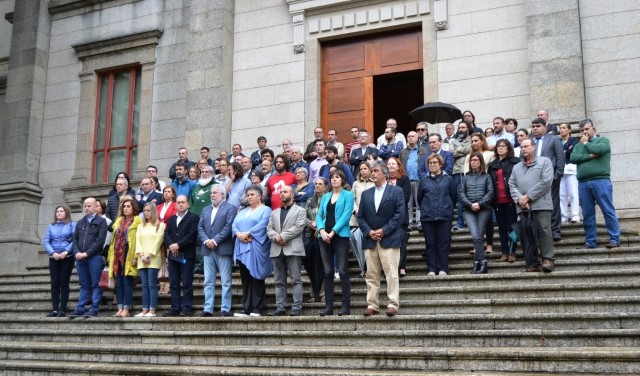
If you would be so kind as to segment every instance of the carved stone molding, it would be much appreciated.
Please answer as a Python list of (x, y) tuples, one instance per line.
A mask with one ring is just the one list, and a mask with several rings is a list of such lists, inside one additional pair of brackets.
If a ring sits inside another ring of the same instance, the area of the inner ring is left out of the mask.
[(448, 8), (447, 0), (434, 0), (434, 19), (436, 30), (444, 30), (448, 29), (448, 11), (447, 6)]
[(304, 43), (308, 35), (314, 38), (341, 32), (354, 32), (361, 29), (393, 22), (397, 23), (410, 22), (423, 15), (431, 13), (429, 0), (400, 0), (377, 3), (365, 6), (363, 2), (359, 2), (354, 6), (349, 6), (350, 1), (344, 0), (287, 0), (293, 23), (293, 44), (295, 53), (300, 53), (306, 51)]
[(139, 48), (146, 48), (151, 47), (155, 49), (163, 32), (157, 29), (131, 34), (125, 35), (107, 39), (86, 43), (73, 45), (72, 46), (80, 60), (95, 56), (115, 53), (119, 53), (123, 51)]

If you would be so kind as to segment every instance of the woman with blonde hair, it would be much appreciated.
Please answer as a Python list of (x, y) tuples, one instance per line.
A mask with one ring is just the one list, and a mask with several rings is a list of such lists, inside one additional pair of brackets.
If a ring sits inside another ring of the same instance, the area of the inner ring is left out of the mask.
[(142, 221), (138, 214), (139, 210), (136, 202), (131, 196), (125, 195), (121, 199), (117, 217), (113, 225), (113, 235), (108, 254), (109, 273), (111, 278), (115, 278), (116, 284), (116, 294), (118, 310), (114, 317), (129, 317), (132, 300), (133, 280), (138, 274), (137, 268), (136, 243), (137, 228)]
[(54, 219), (48, 226), (43, 242), (44, 247), (48, 254), (49, 258), (49, 266), (51, 281), (51, 292), (52, 310), (46, 317), (65, 317), (66, 313), (69, 294), (69, 283), (74, 265), (74, 258), (72, 252), (73, 239), (76, 223), (72, 221), (69, 209), (63, 205), (59, 205), (55, 208)]
[(149, 202), (144, 205), (142, 223), (138, 226), (136, 236), (136, 251), (138, 259), (138, 271), (142, 284), (142, 312), (136, 315), (136, 317), (155, 317), (158, 300), (158, 274), (162, 261), (161, 247), (164, 238), (165, 224), (157, 218), (157, 211), (155, 203)]

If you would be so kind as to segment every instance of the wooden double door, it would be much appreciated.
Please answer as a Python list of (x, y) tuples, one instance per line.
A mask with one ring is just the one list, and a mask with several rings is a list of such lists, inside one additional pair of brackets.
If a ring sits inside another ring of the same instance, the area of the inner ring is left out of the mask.
[(423, 98), (422, 71), (423, 67), (422, 48), (422, 33), (420, 27), (355, 38), (324, 43), (322, 47), (322, 74), (321, 123), (324, 130), (335, 129), (341, 142), (350, 142), (349, 129), (354, 126), (363, 128), (376, 137), (382, 133), (387, 118), (392, 117), (397, 118), (400, 132), (412, 126), (407, 118), (410, 110), (422, 104)]

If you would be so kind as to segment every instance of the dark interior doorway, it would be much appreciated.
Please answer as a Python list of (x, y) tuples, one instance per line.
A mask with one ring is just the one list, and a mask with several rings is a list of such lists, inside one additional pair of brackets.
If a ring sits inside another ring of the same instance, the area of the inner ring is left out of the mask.
[(398, 130), (406, 136), (407, 132), (415, 129), (415, 125), (413, 119), (408, 114), (411, 110), (423, 104), (423, 70), (410, 71), (376, 76), (373, 77), (374, 129), (375, 139), (384, 133), (387, 119), (392, 117), (397, 120)]

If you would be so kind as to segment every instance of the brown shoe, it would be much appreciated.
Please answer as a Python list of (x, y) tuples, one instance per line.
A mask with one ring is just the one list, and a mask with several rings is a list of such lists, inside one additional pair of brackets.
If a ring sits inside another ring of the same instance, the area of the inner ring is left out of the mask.
[(546, 273), (549, 273), (554, 271), (555, 266), (553, 261), (548, 259), (544, 259), (542, 263), (542, 271)]
[(385, 313), (388, 317), (392, 317), (396, 315), (398, 311), (395, 307), (388, 307), (388, 308)]
[(364, 310), (363, 315), (364, 316), (366, 317), (374, 315), (378, 315), (379, 313), (380, 312), (369, 307), (368, 308)]
[(509, 254), (508, 257), (507, 261), (510, 263), (512, 263), (516, 261), (516, 257), (515, 254)]
[(525, 269), (525, 272), (541, 272), (541, 269), (539, 265), (537, 266), (530, 266)]
[(503, 254), (498, 261), (499, 262), (506, 262), (508, 259), (508, 255), (504, 254)]

